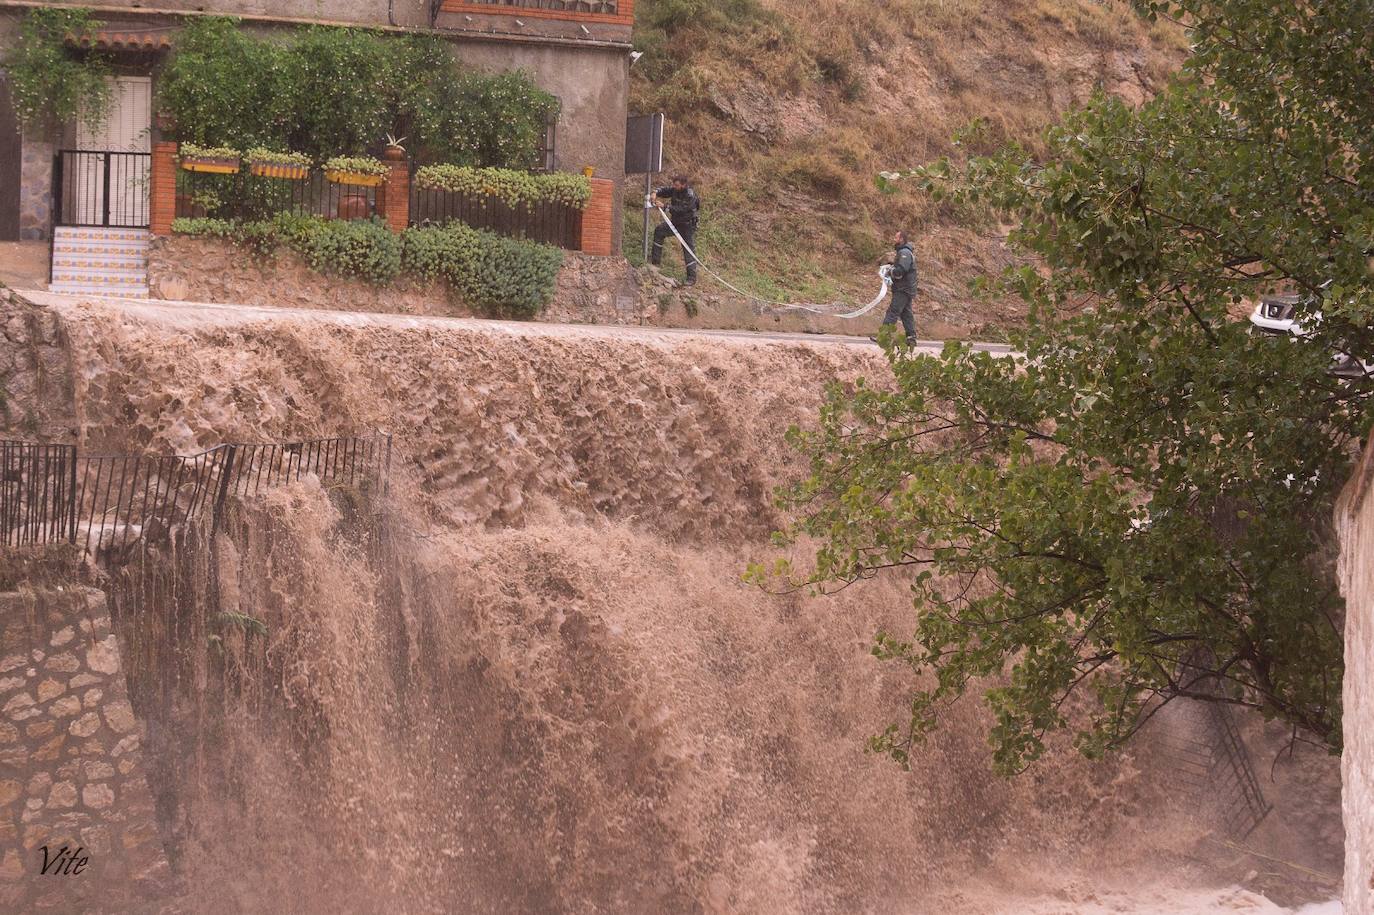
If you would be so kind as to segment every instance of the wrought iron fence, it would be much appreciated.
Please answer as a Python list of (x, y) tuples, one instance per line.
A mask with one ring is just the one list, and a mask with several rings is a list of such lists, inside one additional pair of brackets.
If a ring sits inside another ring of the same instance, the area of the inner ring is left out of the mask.
[(76, 528), (77, 457), (74, 446), (2, 441), (0, 445), (0, 544), (9, 547), (74, 540)]
[(472, 5), (487, 5), (503, 7), (612, 15), (618, 13), (618, 0), (465, 0)]
[(149, 201), (151, 158), (150, 153), (91, 150), (60, 150), (55, 158), (54, 169), (53, 196), (58, 225), (70, 226), (144, 228), (149, 226)]
[(513, 207), (494, 197), (418, 187), (412, 181), (410, 216), (412, 225), (442, 225), (454, 221), (507, 236), (548, 243), (569, 250), (581, 250), (582, 211), (567, 205), (544, 201), (528, 207)]
[(322, 170), (310, 169), (306, 177), (297, 179), (255, 175), (249, 169), (227, 174), (188, 171), (177, 169), (176, 217), (207, 217), (239, 221), (266, 219), (280, 213), (328, 218), (354, 219), (371, 217), (379, 213), (379, 187), (344, 184), (329, 181)]
[(390, 463), (391, 435), (380, 433), (371, 436), (327, 438), (280, 444), (225, 444), (195, 455), (122, 455), (80, 456), (73, 447), (0, 441), (0, 542), (7, 546), (71, 542), (93, 557), (163, 540), (189, 520), (209, 515), (216, 524), (228, 498), (254, 496), (266, 489), (314, 474), (325, 487), (349, 487), (378, 497), (385, 494)]

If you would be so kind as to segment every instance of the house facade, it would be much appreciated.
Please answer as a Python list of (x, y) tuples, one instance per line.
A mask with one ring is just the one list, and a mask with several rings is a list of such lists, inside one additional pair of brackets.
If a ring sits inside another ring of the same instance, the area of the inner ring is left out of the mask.
[[(239, 17), (242, 28), (263, 32), (312, 24), (362, 27), (398, 33), (423, 32), (445, 37), (458, 61), (482, 72), (521, 70), (560, 101), (560, 114), (550, 134), (545, 166), (560, 171), (595, 170), (596, 177), (618, 182), (622, 175), (634, 0), (276, 0), (161, 0), (154, 4), (106, 1), (79, 5), (102, 23), (97, 31), (68, 40), (72, 47), (99, 49), (114, 63), (113, 105), (104, 126), (94, 130), (76, 121), (46, 133), (24, 133), (15, 116), (5, 77), (0, 69), (0, 241), (51, 238), (65, 225), (104, 225), (123, 229), (148, 226), (150, 154), (164, 138), (156, 120), (158, 73), (168, 55), (175, 52), (178, 30), (193, 16), (224, 15)], [(14, 46), (25, 11), (41, 4), (24, 0), (0, 0), (0, 49)], [(613, 207), (610, 249), (619, 251), (620, 213)], [(73, 155), (62, 151), (102, 152), (102, 157)]]

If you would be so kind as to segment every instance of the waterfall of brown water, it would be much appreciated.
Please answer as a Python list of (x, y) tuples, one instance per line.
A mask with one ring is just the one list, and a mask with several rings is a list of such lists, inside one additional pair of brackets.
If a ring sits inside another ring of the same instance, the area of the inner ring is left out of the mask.
[[(171, 589), (119, 605), (125, 637), (150, 643), (137, 695), (161, 751), (160, 796), (192, 912), (994, 912), (1136, 911), (1092, 906), (1105, 879), (1186, 886), (1218, 879), (1192, 860), (1204, 829), (1171, 809), (1168, 771), (1151, 764), (1148, 746), (1103, 765), (1088, 764), (1060, 745), (1030, 775), (1009, 783), (989, 773), (985, 714), (973, 700), (955, 707), (907, 773), (862, 751), (864, 739), (901, 714), (909, 675), (868, 655), (874, 630), (901, 627), (910, 599), (897, 576), (864, 583), (829, 598), (766, 595), (738, 582), (745, 560), (769, 553), (770, 487), (800, 470), (779, 434), (788, 424), (813, 421), (821, 382), (886, 371), (873, 353), (797, 345), (613, 340), (596, 332), (472, 327), (349, 316), (177, 311), (153, 305), (73, 313), (68, 322), (86, 440), (101, 446), (192, 450), (226, 440), (283, 439), (384, 427), (396, 434), (395, 491), (375, 539), (366, 511), (307, 479), (236, 510), (214, 545), (185, 553)], [(265, 637), (233, 613), (265, 622)]]

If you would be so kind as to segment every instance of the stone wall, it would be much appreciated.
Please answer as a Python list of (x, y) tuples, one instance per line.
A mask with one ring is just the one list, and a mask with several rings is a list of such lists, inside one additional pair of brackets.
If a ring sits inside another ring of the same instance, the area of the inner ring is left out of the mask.
[(0, 286), (0, 437), (49, 442), (75, 442), (77, 425), (70, 365), (59, 320), (53, 312), (30, 303), (11, 290)]
[[(119, 649), (102, 592), (82, 587), (56, 587), (47, 591), (0, 593), (0, 910), (14, 912), (140, 911), (168, 890), (170, 874), (141, 757), (142, 728), (128, 700)], [(45, 845), (50, 860), (70, 851), (43, 874)]]
[[(473, 313), (448, 293), (443, 283), (418, 283), (404, 279), (381, 287), (358, 280), (326, 276), (312, 269), (291, 251), (281, 250), (273, 262), (258, 261), (231, 244), (217, 240), (173, 236), (154, 239), (149, 254), (149, 281), (153, 296), (164, 299), (298, 308), (469, 317)], [(641, 300), (638, 276), (623, 258), (593, 257), (567, 252), (553, 301), (539, 320), (566, 323), (639, 324), (649, 317)]]
[(1345, 674), (1343, 688), (1344, 751), (1342, 756), (1343, 810), (1346, 839), (1344, 886), (1344, 915), (1374, 915), (1374, 492), (1374, 442), (1369, 443), (1358, 469), (1337, 503), (1336, 521), (1341, 543), (1339, 577), (1347, 608), (1345, 635)]
[(56, 148), (55, 144), (44, 139), (25, 135), (21, 143), (20, 240), (44, 240), (49, 237), (53, 218), (51, 203), (52, 194), (53, 161)]

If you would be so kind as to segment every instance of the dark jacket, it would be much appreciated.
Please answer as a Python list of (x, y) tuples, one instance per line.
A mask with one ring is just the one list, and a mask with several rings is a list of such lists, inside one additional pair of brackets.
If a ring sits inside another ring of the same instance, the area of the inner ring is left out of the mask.
[(913, 294), (917, 291), (917, 270), (914, 253), (910, 243), (904, 243), (896, 247), (891, 273), (892, 285), (893, 290)]
[(657, 189), (655, 196), (659, 198), (665, 198), (669, 200), (669, 216), (673, 223), (680, 228), (687, 227), (693, 227), (697, 224), (700, 205), (699, 197), (693, 188), (689, 187), (679, 191), (670, 185)]

